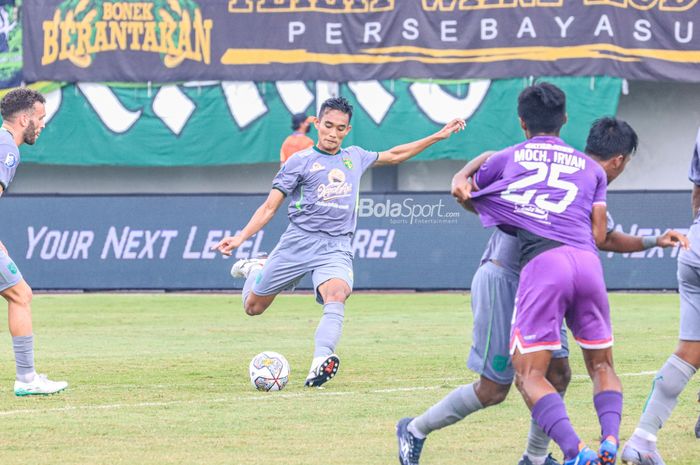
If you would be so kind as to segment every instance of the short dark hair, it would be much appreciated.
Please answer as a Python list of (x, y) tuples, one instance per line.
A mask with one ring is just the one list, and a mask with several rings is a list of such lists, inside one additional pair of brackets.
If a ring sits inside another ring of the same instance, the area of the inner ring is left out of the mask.
[(46, 101), (43, 95), (37, 91), (29, 88), (17, 88), (8, 92), (0, 101), (0, 114), (3, 119), (11, 118), (21, 111), (33, 110), (33, 106), (37, 102), (44, 104)]
[(626, 121), (611, 117), (604, 117), (595, 121), (591, 126), (586, 143), (585, 152), (602, 160), (608, 160), (618, 155), (629, 156), (637, 150), (638, 144), (638, 136), (632, 127)]
[(557, 133), (565, 123), (566, 115), (566, 97), (563, 91), (551, 83), (545, 82), (541, 82), (532, 85), (523, 90), (518, 97), (518, 116), (524, 121), (527, 128), (531, 134), (548, 133)]
[(318, 118), (321, 119), (327, 110), (337, 110), (348, 115), (351, 121), (353, 111), (353, 107), (348, 101), (348, 100), (342, 97), (336, 97), (334, 98), (330, 98), (324, 101), (320, 108)]

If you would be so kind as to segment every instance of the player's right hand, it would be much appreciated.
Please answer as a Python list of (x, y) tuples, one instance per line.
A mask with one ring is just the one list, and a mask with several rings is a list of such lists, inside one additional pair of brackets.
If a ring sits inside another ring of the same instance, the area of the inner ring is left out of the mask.
[(238, 235), (234, 236), (229, 236), (225, 237), (215, 246), (210, 249), (213, 250), (218, 250), (222, 255), (230, 256), (232, 251), (243, 243), (243, 238)]
[(658, 237), (657, 241), (657, 245), (663, 248), (671, 247), (679, 245), (683, 250), (688, 250), (690, 246), (690, 242), (686, 235), (674, 230), (669, 230), (662, 235)]
[(451, 193), (460, 203), (470, 199), (473, 187), (469, 179), (461, 175), (457, 175), (452, 179)]

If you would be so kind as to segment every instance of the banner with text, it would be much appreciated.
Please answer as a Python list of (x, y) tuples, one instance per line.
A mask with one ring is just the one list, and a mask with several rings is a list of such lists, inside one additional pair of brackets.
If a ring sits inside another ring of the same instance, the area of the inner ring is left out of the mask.
[[(271, 251), (289, 222), (282, 211), (261, 231), (243, 244), (229, 259), (209, 250), (224, 236), (236, 232), (265, 199), (263, 195), (227, 196), (14, 196), (9, 196), (0, 202), (0, 213), (6, 220), (1, 239), (28, 282), (36, 289), (154, 289), (185, 290), (240, 289), (244, 281), (230, 278), (229, 271), (235, 260)], [(448, 194), (405, 193), (401, 194), (362, 196), (358, 206), (358, 228), (353, 240), (355, 289), (468, 289), (491, 231), (482, 228), (475, 215), (462, 210)], [(687, 232), (690, 194), (686, 192), (664, 193), (644, 193), (610, 192), (608, 201), (618, 229), (633, 235), (659, 234), (670, 228)], [(678, 250), (654, 248), (643, 252), (628, 254), (601, 254), (609, 289), (677, 289), (675, 269)], [(310, 281), (307, 277), (300, 287), (309, 289)]]
[(408, 77), (450, 79), (519, 77), (533, 75), (609, 75), (633, 79), (700, 82), (700, 38), (697, 32), (700, 13), (696, 0), (403, 0), (63, 0), (33, 0), (24, 4), (24, 73), (29, 81), (43, 80), (84, 81), (173, 82), (191, 80), (241, 80), (272, 81), (292, 79), (346, 81)]
[[(492, 80), (443, 85), (427, 82), (393, 81), (366, 81), (343, 84), (324, 82), (287, 81), (274, 83), (230, 82), (191, 83), (159, 86), (122, 86), (88, 83), (65, 86), (47, 93), (47, 124), (36, 145), (22, 147), (22, 162), (76, 165), (176, 166), (240, 164), (278, 162), (281, 143), (290, 132), (291, 115), (297, 113), (316, 114), (318, 106), (331, 95), (344, 95), (354, 104), (352, 128), (343, 145), (358, 145), (371, 150), (383, 150), (433, 133), (455, 117), (467, 119), (467, 129), (456, 136), (425, 151), (418, 159), (468, 159), (486, 150), (495, 150), (521, 141), (523, 137), (516, 112), (517, 96), (528, 83), (527, 79)], [(597, 117), (616, 114), (622, 80), (608, 77), (584, 78), (555, 77), (548, 79), (567, 92), (568, 121), (561, 135), (576, 148), (583, 149), (590, 124)], [(309, 135), (315, 139), (315, 128)]]

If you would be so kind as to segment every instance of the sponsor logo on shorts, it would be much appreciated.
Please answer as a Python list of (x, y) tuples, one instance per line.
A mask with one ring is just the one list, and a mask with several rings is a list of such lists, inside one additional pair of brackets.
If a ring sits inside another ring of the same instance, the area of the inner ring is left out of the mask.
[(12, 262), (10, 263), (9, 263), (7, 267), (10, 272), (14, 275), (15, 275), (18, 273), (18, 269), (14, 263)]
[(7, 153), (7, 154), (4, 161), (4, 165), (9, 168), (13, 168), (17, 163), (17, 159), (16, 155), (10, 152), (11, 153)]

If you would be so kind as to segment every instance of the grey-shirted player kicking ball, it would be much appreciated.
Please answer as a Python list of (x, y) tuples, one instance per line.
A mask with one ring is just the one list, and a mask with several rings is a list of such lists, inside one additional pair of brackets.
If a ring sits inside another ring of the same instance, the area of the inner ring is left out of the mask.
[(353, 256), (351, 244), (357, 221), (356, 207), (361, 176), (369, 167), (401, 163), (415, 156), (435, 143), (448, 138), (465, 127), (464, 119), (454, 119), (437, 132), (427, 137), (380, 152), (368, 151), (356, 146), (341, 148), (343, 140), (351, 130), (352, 107), (345, 98), (340, 97), (326, 100), (321, 107), (315, 125), (319, 138), (315, 146), (296, 153), (284, 164), (274, 179), (268, 198), (257, 210), (239, 234), (223, 238), (214, 248), (226, 255), (264, 227), (273, 217), (286, 198), (290, 199), (288, 210), (289, 226), (268, 258), (243, 259), (235, 263), (231, 271), (233, 277), (246, 277), (242, 294), (245, 311), (249, 315), (259, 315), (269, 307), (278, 293), (291, 288), (307, 273), (311, 273), (317, 301), (323, 305), (323, 314), (315, 334), (315, 346), (312, 364), (305, 385), (309, 387), (319, 387), (336, 375), (340, 361), (335, 352), (342, 330), (345, 302), (353, 288)]

